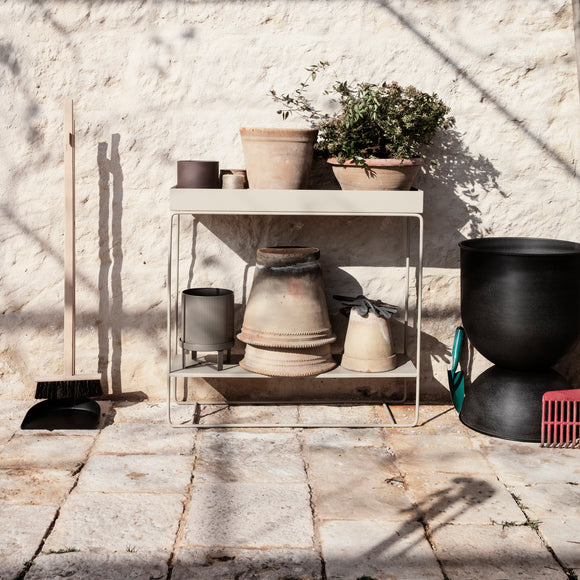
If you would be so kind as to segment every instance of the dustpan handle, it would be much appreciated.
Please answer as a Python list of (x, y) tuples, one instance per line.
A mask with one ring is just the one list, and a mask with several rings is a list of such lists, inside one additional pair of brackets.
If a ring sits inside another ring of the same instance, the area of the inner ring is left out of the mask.
[(70, 376), (75, 375), (75, 131), (73, 111), (73, 102), (70, 98), (65, 101), (64, 132), (64, 156), (65, 178), (65, 218), (64, 241), (65, 245), (64, 262), (65, 279), (64, 296), (64, 373)]

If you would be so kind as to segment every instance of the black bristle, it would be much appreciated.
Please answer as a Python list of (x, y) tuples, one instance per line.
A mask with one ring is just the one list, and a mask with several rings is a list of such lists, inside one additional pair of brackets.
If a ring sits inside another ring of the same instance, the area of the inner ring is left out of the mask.
[(41, 381), (37, 383), (35, 399), (79, 399), (87, 397), (94, 397), (102, 395), (101, 381), (97, 379), (80, 379), (76, 380), (67, 380)]

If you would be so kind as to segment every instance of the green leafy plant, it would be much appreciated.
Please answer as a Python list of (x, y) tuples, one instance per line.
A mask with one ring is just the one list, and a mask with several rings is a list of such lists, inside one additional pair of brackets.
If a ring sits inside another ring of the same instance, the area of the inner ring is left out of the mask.
[(319, 71), (328, 67), (328, 63), (322, 61), (306, 69), (310, 76), (292, 93), (279, 95), (274, 89), (270, 91), (272, 98), (283, 107), (277, 111), (285, 119), (294, 113), (315, 123), (319, 130), (319, 138), (316, 149), (319, 153), (328, 157), (336, 157), (341, 164), (347, 161), (366, 166), (365, 158), (391, 158), (402, 159), (425, 158), (424, 148), (431, 144), (438, 130), (452, 129), (456, 120), (449, 114), (450, 110), (437, 95), (423, 92), (412, 86), (403, 87), (396, 82), (376, 84), (363, 82), (353, 84), (345, 81), (335, 81), (330, 90), (326, 90), (325, 94), (332, 95), (338, 106), (338, 110), (333, 116), (317, 110), (306, 95), (310, 82), (315, 80)]

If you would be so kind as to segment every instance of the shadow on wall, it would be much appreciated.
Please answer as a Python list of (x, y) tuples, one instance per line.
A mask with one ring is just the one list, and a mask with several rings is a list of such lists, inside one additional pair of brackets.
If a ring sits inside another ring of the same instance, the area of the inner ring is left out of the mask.
[(113, 134), (111, 138), (110, 157), (107, 157), (108, 145), (105, 141), (98, 144), (97, 160), (99, 175), (99, 257), (100, 263), (98, 285), (99, 294), (98, 313), (98, 334), (99, 356), (98, 370), (104, 378), (104, 391), (116, 396), (122, 393), (121, 379), (123, 311), (123, 292), (121, 276), (123, 264), (122, 229), (123, 199), (123, 172), (119, 154), (120, 134)]
[(540, 135), (536, 134), (527, 127), (525, 121), (497, 99), (478, 81), (467, 74), (466, 69), (447, 54), (443, 49), (436, 45), (428, 35), (420, 30), (410, 19), (396, 9), (389, 0), (375, 0), (376, 4), (388, 12), (395, 18), (432, 52), (440, 58), (441, 62), (450, 67), (456, 75), (479, 93), (480, 99), (493, 104), (498, 113), (507, 121), (515, 126), (526, 138), (543, 151), (564, 171), (576, 180), (580, 180), (580, 176), (577, 172), (575, 166), (550, 146)]
[(430, 158), (439, 165), (424, 171), (417, 177), (416, 186), (425, 190), (424, 206), (425, 228), (425, 248), (424, 263), (426, 267), (459, 268), (459, 252), (458, 243), (467, 238), (483, 237), (491, 233), (484, 228), (480, 206), (487, 195), (500, 195), (506, 197), (498, 183), (500, 174), (489, 159), (480, 154), (475, 156), (464, 143), (460, 133), (454, 130), (439, 134), (430, 151)]

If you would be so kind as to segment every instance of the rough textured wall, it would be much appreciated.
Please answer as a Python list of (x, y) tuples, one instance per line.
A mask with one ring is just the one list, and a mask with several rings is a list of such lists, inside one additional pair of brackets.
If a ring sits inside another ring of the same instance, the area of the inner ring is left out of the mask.
[[(433, 152), (442, 169), (421, 175), (418, 185), (426, 191), (425, 218), (426, 225), (423, 392), (430, 398), (444, 396), (449, 349), (459, 317), (459, 240), (482, 235), (544, 236), (580, 241), (577, 160), (580, 150), (578, 93), (570, 0), (490, 0), (486, 2), (439, 0), (183, 0), (40, 0), (7, 0), (0, 4), (0, 101), (2, 129), (0, 144), (0, 208), (2, 251), (2, 333), (0, 339), (1, 396), (32, 397), (36, 375), (62, 372), (63, 177), (62, 114), (64, 98), (75, 99), (77, 135), (77, 180), (78, 372), (93, 372), (98, 367), (108, 378), (108, 391), (119, 396), (141, 391), (154, 398), (163, 396), (166, 383), (166, 293), (168, 233), (168, 190), (175, 182), (177, 159), (218, 159), (223, 168), (244, 166), (238, 127), (279, 124), (268, 90), (291, 91), (305, 75), (304, 68), (320, 60), (329, 60), (338, 78), (370, 81), (395, 80), (437, 93), (450, 105), (457, 120), (456, 131), (437, 142)], [(402, 303), (400, 271), (385, 270), (400, 254), (399, 225), (387, 219), (371, 225), (360, 219), (244, 218), (202, 219), (195, 226), (198, 241), (187, 251), (196, 261), (184, 269), (191, 285), (220, 285), (235, 289), (239, 326), (257, 247), (277, 243), (306, 243), (321, 247), (328, 293), (364, 290), (369, 296)], [(561, 364), (570, 377), (579, 375), (579, 348)], [(476, 355), (470, 370), (477, 375), (488, 363)], [(317, 166), (313, 185), (326, 183), (326, 170)], [(333, 320), (344, 327), (331, 303)]]

